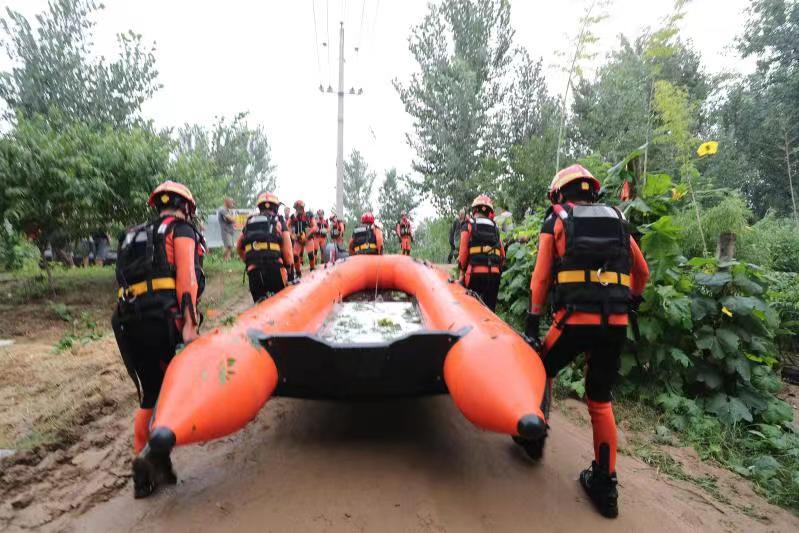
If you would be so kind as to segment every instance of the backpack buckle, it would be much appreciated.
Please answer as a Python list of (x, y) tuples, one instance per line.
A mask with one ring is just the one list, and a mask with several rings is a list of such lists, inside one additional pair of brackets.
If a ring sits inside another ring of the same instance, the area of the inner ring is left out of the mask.
[(601, 286), (606, 287), (609, 285), (609, 281), (603, 281), (602, 276), (603, 269), (601, 266), (597, 271), (597, 275), (598, 281)]

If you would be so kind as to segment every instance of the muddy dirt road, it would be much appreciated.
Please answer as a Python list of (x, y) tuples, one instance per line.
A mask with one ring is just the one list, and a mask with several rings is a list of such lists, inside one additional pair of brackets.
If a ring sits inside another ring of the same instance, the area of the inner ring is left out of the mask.
[(797, 531), (799, 520), (784, 511), (773, 508), (770, 523), (762, 523), (727, 506), (720, 505), (691, 485), (658, 479), (655, 470), (632, 458), (620, 457), (621, 517), (614, 521), (604, 520), (592, 510), (576, 481), (576, 472), (590, 461), (590, 429), (556, 413), (547, 456), (542, 464), (533, 465), (504, 437), (478, 431), (462, 418), (447, 396), (386, 402), (354, 404), (278, 399), (269, 403), (258, 419), (239, 434), (218, 442), (176, 450), (175, 461), (182, 482), (148, 500), (133, 501), (129, 486), (110, 501), (94, 508), (75, 522), (53, 525), (77, 531), (333, 531), (411, 531), (415, 532), (528, 531)]
[[(275, 398), (268, 403), (255, 421), (240, 432), (219, 441), (176, 449), (174, 457), (180, 483), (146, 500), (133, 500), (129, 476), (134, 393), (109, 335), (65, 354), (52, 354), (52, 346), (62, 333), (53, 321), (53, 332), (43, 336), (37, 321), (22, 322), (16, 314), (15, 345), (0, 352), (6, 381), (0, 380), (0, 405), (10, 416), (0, 418), (10, 428), (24, 428), (28, 421), (49, 428), (39, 418), (74, 420), (62, 445), (53, 444), (0, 461), (0, 531), (150, 532), (217, 531), (329, 532), (614, 531), (799, 531), (799, 518), (767, 503), (739, 476), (699, 461), (691, 450), (676, 448), (666, 450), (693, 476), (713, 478), (714, 494), (690, 482), (675, 481), (627, 454), (619, 457), (621, 517), (613, 522), (595, 514), (575, 478), (591, 460), (591, 432), (584, 405), (575, 400), (561, 401), (554, 415), (546, 457), (541, 464), (531, 464), (508, 437), (478, 431), (462, 417), (447, 396), (368, 403), (336, 403)], [(220, 304), (211, 326), (251, 305), (241, 283), (213, 284), (208, 295)], [(236, 294), (222, 299), (225, 290), (236, 290)]]

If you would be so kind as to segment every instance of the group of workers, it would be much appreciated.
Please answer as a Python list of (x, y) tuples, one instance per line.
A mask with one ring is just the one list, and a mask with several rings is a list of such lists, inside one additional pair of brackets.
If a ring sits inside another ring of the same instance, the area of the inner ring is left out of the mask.
[(345, 228), (344, 220), (339, 220), (335, 212), (327, 219), (322, 208), (314, 214), (306, 210), (304, 202), (300, 200), (294, 203), (294, 214), (286, 207), (283, 215), (279, 215), (280, 201), (273, 193), (261, 193), (256, 200), (258, 212), (247, 218), (236, 246), (239, 257), (245, 262), (251, 295), (256, 302), (283, 289), (290, 283), (301, 278), (304, 258), (307, 257), (310, 270), (315, 270), (317, 264), (327, 259), (335, 261), (336, 255), (342, 250)]
[[(619, 209), (598, 203), (600, 182), (583, 166), (573, 165), (558, 172), (549, 187), (550, 208), (541, 230), (536, 264), (530, 283), (530, 301), (524, 334), (543, 358), (548, 380), (545, 411), (551, 402), (551, 380), (580, 354), (586, 354), (585, 388), (594, 436), (594, 462), (578, 476), (582, 487), (603, 516), (617, 516), (616, 427), (611, 404), (611, 389), (616, 378), (629, 319), (636, 312), (649, 276), (649, 269)], [(167, 367), (179, 345), (196, 339), (200, 322), (198, 302), (204, 286), (202, 261), (206, 249), (202, 236), (190, 222), (197, 206), (188, 188), (169, 180), (156, 187), (148, 201), (158, 214), (151, 222), (129, 229), (120, 243), (117, 271), (119, 303), (111, 321), (123, 360), (139, 392), (140, 407), (135, 415), (133, 477), (135, 498), (149, 496), (159, 485), (177, 482), (170, 458), (148, 449), (150, 419)], [(263, 193), (257, 199), (258, 213), (248, 218), (236, 247), (246, 266), (254, 301), (280, 290), (301, 275), (304, 253), (313, 271), (329, 238), (335, 251), (343, 246), (345, 224), (334, 215), (326, 220), (321, 210), (314, 215), (306, 211), (303, 201), (295, 202), (293, 215), (287, 207), (282, 216), (278, 213), (281, 203), (273, 193)], [(463, 216), (459, 223), (458, 262), (461, 283), (494, 310), (506, 254), (490, 197), (482, 194), (473, 199), (470, 216)], [(351, 255), (378, 255), (383, 253), (383, 233), (371, 212), (363, 213), (360, 226), (354, 228), (347, 248)], [(406, 212), (395, 228), (404, 255), (409, 255), (412, 235)], [(526, 442), (519, 436), (514, 438), (534, 458), (542, 457), (544, 441)], [(553, 323), (541, 341), (541, 319), (548, 299)]]

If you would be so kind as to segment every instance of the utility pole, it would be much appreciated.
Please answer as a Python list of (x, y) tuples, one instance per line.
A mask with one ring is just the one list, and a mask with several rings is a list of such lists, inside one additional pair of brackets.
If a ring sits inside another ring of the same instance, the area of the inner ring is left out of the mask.
[[(336, 214), (342, 218), (344, 215), (343, 202), (344, 190), (344, 152), (343, 142), (344, 128), (344, 98), (345, 94), (344, 75), (344, 65), (345, 61), (344, 56), (344, 31), (343, 22), (340, 22), (339, 42), (339, 68), (338, 89), (337, 93), (338, 101), (337, 128), (337, 147), (336, 170)], [(356, 92), (354, 88), (350, 88), (349, 95), (362, 95), (364, 90), (360, 89)], [(327, 93), (332, 93), (332, 87), (328, 86)]]
[(337, 216), (344, 216), (343, 207), (343, 177), (344, 173), (343, 150), (344, 116), (344, 33), (343, 22), (340, 23), (339, 70), (338, 92), (337, 143), (336, 178), (336, 212)]

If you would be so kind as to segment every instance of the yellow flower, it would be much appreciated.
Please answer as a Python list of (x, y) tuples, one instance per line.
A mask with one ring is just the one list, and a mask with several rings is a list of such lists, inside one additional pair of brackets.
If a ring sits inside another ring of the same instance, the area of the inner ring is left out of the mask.
[(729, 317), (733, 317), (733, 313), (725, 306), (723, 306), (721, 310), (721, 312), (725, 315)]
[(681, 199), (685, 196), (686, 192), (685, 190), (675, 187), (673, 188), (672, 189), (672, 199), (673, 201), (677, 201)]
[(719, 143), (716, 141), (708, 141), (701, 144), (697, 150), (697, 156), (702, 157), (709, 155), (713, 155), (717, 153)]

